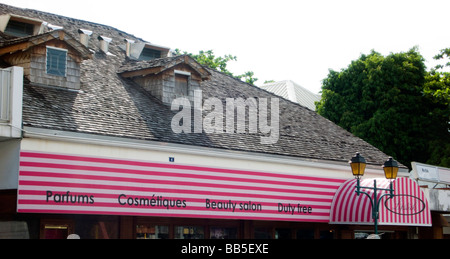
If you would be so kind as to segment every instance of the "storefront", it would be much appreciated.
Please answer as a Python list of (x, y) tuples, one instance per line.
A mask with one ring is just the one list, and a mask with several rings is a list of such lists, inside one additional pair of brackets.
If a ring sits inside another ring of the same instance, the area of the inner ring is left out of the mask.
[[(262, 170), (271, 168), (267, 162), (220, 158), (202, 155), (175, 154), (169, 157), (168, 162), (161, 162), (161, 152), (122, 149), (96, 145), (84, 146), (83, 150), (89, 150), (85, 155), (66, 153), (60, 150), (79, 150), (76, 143), (35, 140), (23, 140), (20, 156), (19, 187), (17, 194), (17, 213), (29, 222), (34, 222), (34, 237), (39, 231), (39, 238), (63, 238), (71, 234), (76, 234), (83, 238), (189, 239), (309, 239), (358, 238), (371, 229), (370, 207), (363, 198), (354, 196), (354, 180), (348, 180), (348, 168), (335, 165), (327, 167), (316, 163), (300, 166), (275, 164), (271, 161), (273, 167), (284, 170)], [(408, 237), (408, 226), (431, 226), (427, 201), (416, 184), (405, 177), (395, 180), (395, 188), (403, 199), (387, 202), (380, 221), (384, 233), (391, 238)], [(151, 157), (155, 159), (131, 159), (126, 157)], [(107, 157), (94, 154), (117, 153)], [(45, 149), (53, 152), (40, 150), (45, 142)], [(315, 176), (320, 170), (322, 177)], [(364, 184), (371, 184), (369, 178)], [(410, 214), (402, 211), (410, 209)]]

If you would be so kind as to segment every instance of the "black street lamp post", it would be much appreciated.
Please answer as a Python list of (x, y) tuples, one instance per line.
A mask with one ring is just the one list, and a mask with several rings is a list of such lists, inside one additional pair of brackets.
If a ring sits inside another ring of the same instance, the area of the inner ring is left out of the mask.
[[(372, 187), (360, 186), (360, 179), (364, 174), (366, 166), (366, 162), (364, 158), (359, 153), (355, 153), (357, 154), (349, 161), (353, 174), (357, 180), (356, 188), (356, 192), (358, 196), (361, 194), (365, 194), (370, 200), (372, 208), (372, 217), (374, 221), (375, 235), (378, 235), (378, 228), (379, 208), (382, 198), (386, 196), (390, 199), (394, 197), (394, 191), (393, 187), (392, 180), (396, 179), (398, 171), (398, 163), (390, 157), (384, 164), (383, 167), (386, 179), (391, 180), (389, 189), (382, 188), (378, 188), (377, 185), (376, 179), (374, 179), (374, 186)], [(367, 192), (360, 190), (365, 189), (373, 190), (373, 197)], [(388, 193), (382, 194), (379, 198), (378, 195), (379, 195), (378, 191), (388, 191)]]

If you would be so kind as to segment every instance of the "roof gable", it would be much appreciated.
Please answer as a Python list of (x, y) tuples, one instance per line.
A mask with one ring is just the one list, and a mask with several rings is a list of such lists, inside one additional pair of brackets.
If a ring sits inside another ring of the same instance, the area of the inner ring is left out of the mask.
[(119, 68), (118, 73), (123, 77), (127, 78), (139, 76), (144, 76), (152, 74), (158, 74), (168, 70), (177, 66), (183, 64), (188, 66), (200, 76), (202, 80), (206, 80), (210, 78), (211, 73), (207, 70), (200, 64), (192, 58), (186, 55), (167, 58), (154, 59), (149, 61), (129, 61), (124, 64)]
[(92, 59), (92, 54), (86, 47), (63, 30), (57, 30), (33, 36), (26, 37), (9, 40), (0, 43), (0, 56), (7, 54), (12, 54), (19, 51), (25, 51), (35, 46), (54, 40), (59, 40), (63, 41), (75, 50), (79, 55), (83, 59)]

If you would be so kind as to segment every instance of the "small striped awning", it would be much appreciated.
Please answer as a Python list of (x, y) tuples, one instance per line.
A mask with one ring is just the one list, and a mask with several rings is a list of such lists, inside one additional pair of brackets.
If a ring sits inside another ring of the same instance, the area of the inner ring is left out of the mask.
[[(393, 187), (395, 196), (391, 199), (387, 198), (390, 196), (384, 196), (380, 202), (379, 209), (379, 225), (397, 225), (420, 226), (431, 226), (431, 215), (427, 199), (416, 182), (408, 178), (398, 178), (393, 183)], [(372, 218), (372, 208), (370, 200), (365, 194), (356, 195), (355, 189), (357, 180), (353, 179), (347, 181), (340, 186), (335, 195), (332, 202), (330, 214), (330, 224), (344, 224), (367, 225), (375, 224)], [(376, 179), (377, 188), (389, 189), (390, 180), (385, 179)], [(374, 179), (361, 179), (359, 185), (367, 187), (374, 187)], [(369, 189), (361, 189), (370, 194), (373, 200), (373, 190)], [(387, 193), (386, 191), (377, 191), (377, 197)]]

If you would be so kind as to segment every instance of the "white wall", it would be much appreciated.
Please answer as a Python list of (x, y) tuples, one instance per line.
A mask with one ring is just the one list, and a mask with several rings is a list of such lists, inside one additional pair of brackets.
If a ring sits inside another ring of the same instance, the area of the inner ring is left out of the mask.
[(2, 141), (0, 143), (0, 190), (17, 189), (18, 185), (19, 158), (20, 152), (20, 139), (12, 139), (14, 140)]
[[(10, 67), (10, 68), (3, 69), (10, 72), (10, 80), (6, 80), (10, 82), (9, 89), (9, 96), (6, 97), (10, 100), (6, 104), (8, 105), (9, 115), (9, 120), (4, 122), (0, 122), (0, 140), (2, 137), (7, 138), (20, 138), (22, 135), (22, 116), (23, 82), (23, 67)], [(6, 92), (3, 93), (6, 94)]]
[[(352, 178), (350, 167), (347, 163), (328, 163), (313, 161), (302, 160), (295, 158), (291, 158), (261, 154), (251, 154), (243, 152), (238, 152), (226, 150), (217, 150), (205, 148), (156, 143), (150, 144), (144, 143), (116, 142), (109, 140), (100, 140), (74, 138), (66, 140), (55, 140), (55, 135), (46, 138), (23, 138), (21, 151), (33, 151), (66, 154), (135, 160), (169, 163), (169, 157), (174, 157), (174, 164), (194, 165), (223, 168), (246, 170), (253, 170), (263, 172), (268, 172), (293, 174), (340, 179), (348, 179)], [(384, 178), (382, 167), (378, 169), (367, 169), (365, 177), (375, 177)]]

